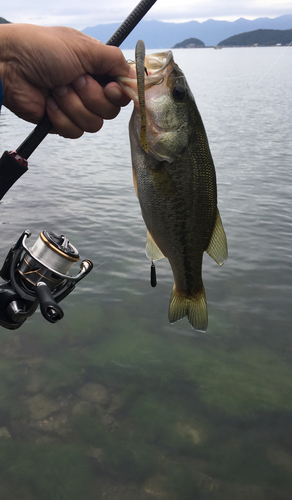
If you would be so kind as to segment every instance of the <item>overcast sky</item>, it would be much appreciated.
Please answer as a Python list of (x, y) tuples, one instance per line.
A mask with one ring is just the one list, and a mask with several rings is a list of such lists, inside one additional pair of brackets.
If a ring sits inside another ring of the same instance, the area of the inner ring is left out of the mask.
[[(140, 0), (49, 0), (45, 1), (35, 0), (9, 0), (1, 3), (0, 16), (12, 22), (24, 22), (45, 25), (60, 25), (69, 26), (79, 29), (103, 23), (122, 22)], [(291, 0), (209, 0), (157, 0), (145, 18), (165, 21), (182, 22), (190, 20), (204, 21), (208, 19), (226, 20), (233, 21), (241, 17), (252, 19), (260, 17), (268, 17), (272, 18), (287, 14), (292, 14), (292, 4)]]

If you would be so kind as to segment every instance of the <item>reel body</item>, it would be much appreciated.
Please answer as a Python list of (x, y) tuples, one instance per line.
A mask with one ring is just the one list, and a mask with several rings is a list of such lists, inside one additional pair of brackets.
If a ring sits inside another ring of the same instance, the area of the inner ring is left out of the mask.
[(30, 249), (25, 243), (31, 234), (27, 229), (10, 250), (0, 271), (0, 277), (6, 282), (0, 286), (0, 325), (10, 329), (18, 329), (26, 319), (34, 313), (39, 305), (43, 316), (51, 323), (55, 323), (63, 317), (64, 313), (59, 304), (75, 287), (77, 283), (87, 275), (93, 267), (92, 261), (86, 260), (81, 261), (79, 273), (74, 277), (67, 274), (70, 269), (80, 258), (78, 251), (63, 235), (59, 236), (50, 231), (42, 231), (38, 239)]

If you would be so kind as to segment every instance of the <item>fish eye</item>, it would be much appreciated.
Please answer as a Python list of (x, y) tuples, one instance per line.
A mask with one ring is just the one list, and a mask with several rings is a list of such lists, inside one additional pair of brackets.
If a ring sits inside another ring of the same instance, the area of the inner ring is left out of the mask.
[(173, 89), (172, 91), (172, 95), (175, 101), (182, 101), (184, 98), (186, 94), (186, 90), (184, 86), (180, 85), (176, 85)]

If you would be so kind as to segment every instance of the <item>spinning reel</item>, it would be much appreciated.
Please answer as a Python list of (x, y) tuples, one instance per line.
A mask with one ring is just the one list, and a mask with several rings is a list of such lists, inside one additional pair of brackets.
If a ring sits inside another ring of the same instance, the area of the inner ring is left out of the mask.
[(0, 277), (6, 282), (0, 285), (0, 325), (9, 329), (18, 329), (26, 319), (34, 313), (39, 305), (42, 314), (47, 321), (54, 323), (62, 319), (64, 313), (58, 303), (64, 299), (75, 287), (77, 283), (87, 275), (93, 267), (92, 261), (86, 260), (81, 261), (79, 273), (74, 277), (67, 274), (70, 269), (80, 258), (78, 251), (63, 235), (58, 236), (52, 232), (42, 231), (38, 239), (30, 249), (25, 243), (31, 234), (27, 229), (10, 250), (0, 271)]

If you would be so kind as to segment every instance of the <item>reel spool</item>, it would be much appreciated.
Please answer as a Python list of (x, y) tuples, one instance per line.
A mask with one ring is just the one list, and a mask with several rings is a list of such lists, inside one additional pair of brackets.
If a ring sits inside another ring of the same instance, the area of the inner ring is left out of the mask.
[(21, 274), (22, 278), (26, 280), (31, 284), (35, 286), (41, 281), (45, 283), (50, 289), (54, 289), (62, 280), (58, 274), (59, 272), (63, 275), (67, 273), (70, 269), (80, 258), (78, 251), (63, 235), (57, 236), (52, 232), (42, 231), (38, 239), (30, 249), (30, 253), (26, 252), (17, 270)]
[(64, 314), (58, 303), (62, 300), (75, 288), (76, 284), (90, 272), (93, 267), (92, 261), (86, 260), (81, 261), (79, 273), (74, 277), (67, 274), (71, 268), (80, 258), (78, 251), (63, 234), (59, 236), (49, 231), (42, 231), (38, 239), (31, 248), (27, 248), (26, 241), (32, 234), (26, 229), (9, 252), (0, 273), (1, 277), (7, 282), (0, 286), (0, 325), (10, 329), (18, 328), (26, 319), (34, 313), (39, 305), (43, 316), (52, 324), (62, 319)]

